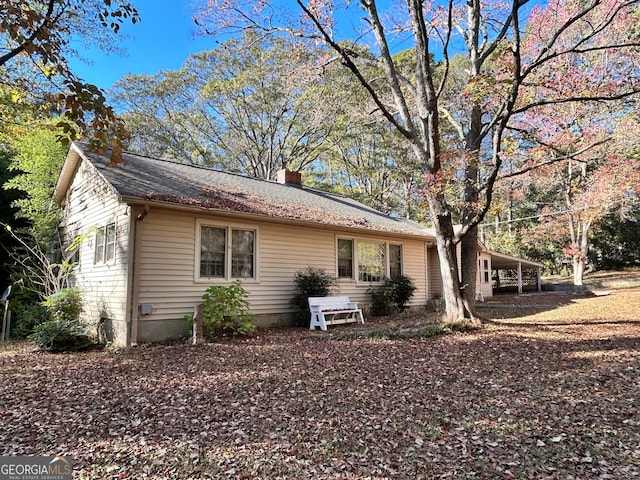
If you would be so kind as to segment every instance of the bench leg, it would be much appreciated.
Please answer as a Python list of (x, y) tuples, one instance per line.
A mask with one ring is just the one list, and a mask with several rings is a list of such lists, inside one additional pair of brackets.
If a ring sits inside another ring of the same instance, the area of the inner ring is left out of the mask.
[(327, 330), (327, 326), (325, 317), (323, 313), (319, 313), (318, 315), (319, 319), (319, 324), (320, 328), (322, 331), (326, 331)]
[(319, 321), (318, 318), (318, 314), (316, 313), (312, 313), (311, 315), (310, 326), (310, 330), (315, 330), (316, 326), (320, 327), (321, 326)]

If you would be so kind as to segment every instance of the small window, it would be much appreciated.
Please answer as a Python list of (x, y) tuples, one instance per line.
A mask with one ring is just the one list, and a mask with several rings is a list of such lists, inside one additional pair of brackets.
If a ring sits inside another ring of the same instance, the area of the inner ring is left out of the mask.
[(396, 244), (389, 244), (389, 277), (393, 279), (398, 278), (402, 275), (402, 245)]
[(104, 262), (105, 235), (105, 227), (99, 227), (96, 233), (95, 247), (94, 254), (94, 262), (95, 264)]
[(338, 239), (338, 278), (346, 278), (353, 279), (353, 240), (347, 239)]
[(358, 270), (359, 274), (358, 279), (365, 282), (380, 282), (384, 279), (385, 267), (385, 253), (386, 247), (385, 243), (367, 242), (358, 242)]
[(94, 264), (107, 263), (115, 261), (116, 243), (116, 227), (114, 222), (104, 227), (99, 227), (96, 232), (96, 236), (94, 254)]
[(116, 233), (115, 224), (111, 224), (107, 226), (106, 231), (105, 257), (105, 262), (110, 262), (115, 259), (116, 241)]

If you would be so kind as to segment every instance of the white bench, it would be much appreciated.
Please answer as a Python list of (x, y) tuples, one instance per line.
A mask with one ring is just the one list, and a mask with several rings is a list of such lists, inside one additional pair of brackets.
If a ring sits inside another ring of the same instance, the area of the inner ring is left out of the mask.
[(357, 302), (351, 302), (347, 296), (337, 296), (335, 297), (309, 297), (308, 302), (311, 313), (310, 330), (314, 330), (317, 326), (323, 331), (327, 330), (327, 325), (350, 323), (358, 322), (364, 324), (364, 319), (361, 308), (358, 308)]

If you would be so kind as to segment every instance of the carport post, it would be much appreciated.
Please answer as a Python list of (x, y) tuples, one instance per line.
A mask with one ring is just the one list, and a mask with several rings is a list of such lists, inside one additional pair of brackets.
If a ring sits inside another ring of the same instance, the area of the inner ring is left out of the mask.
[(540, 292), (542, 291), (541, 276), (541, 267), (538, 267), (537, 272), (537, 291)]
[(521, 294), (522, 292), (522, 263), (520, 262), (518, 262), (517, 268), (518, 288), (518, 294)]

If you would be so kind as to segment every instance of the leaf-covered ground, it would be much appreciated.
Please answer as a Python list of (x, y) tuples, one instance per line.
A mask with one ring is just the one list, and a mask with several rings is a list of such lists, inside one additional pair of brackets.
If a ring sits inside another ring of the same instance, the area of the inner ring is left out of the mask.
[[(251, 339), (196, 346), (182, 344), (145, 345), (130, 349), (53, 355), (33, 352), (27, 343), (0, 346), (0, 455), (72, 455), (75, 479), (83, 478), (373, 479), (640, 479), (640, 288), (585, 298), (556, 293), (504, 298), (484, 306), (480, 313), (498, 319), (477, 332), (390, 341), (362, 336), (339, 341), (339, 333), (353, 327), (332, 327), (327, 334), (292, 328), (263, 330)], [(357, 328), (382, 328), (384, 321), (378, 320)], [(416, 316), (395, 321), (396, 326), (421, 320)]]

